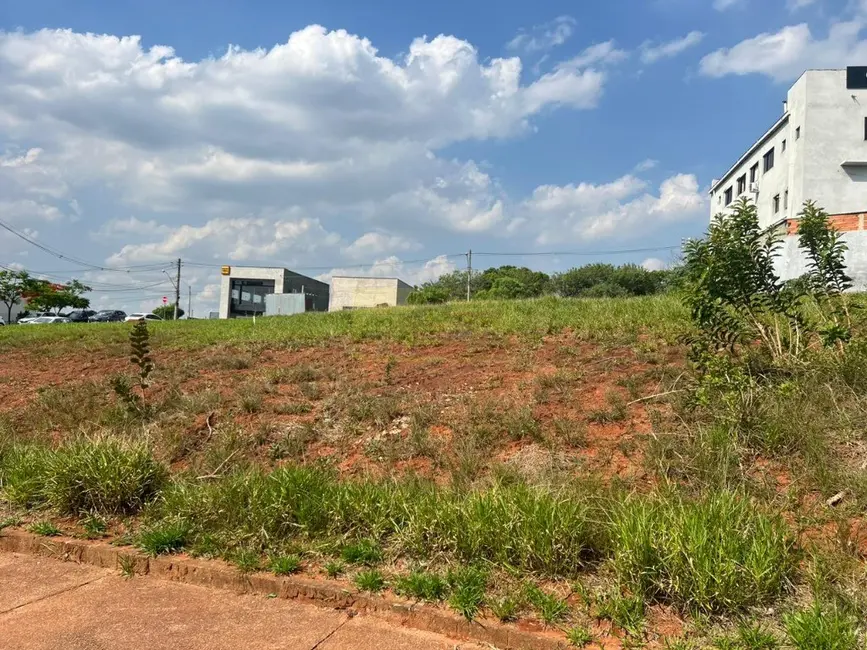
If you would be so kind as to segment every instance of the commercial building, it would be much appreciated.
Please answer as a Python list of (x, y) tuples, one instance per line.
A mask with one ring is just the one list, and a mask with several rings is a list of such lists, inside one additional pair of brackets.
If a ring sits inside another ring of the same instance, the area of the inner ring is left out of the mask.
[(414, 288), (410, 285), (396, 278), (353, 277), (343, 276), (332, 276), (329, 306), (329, 311), (338, 311), (350, 309), (401, 305), (406, 304), (407, 298)]
[(321, 281), (281, 268), (224, 266), (222, 270), (219, 317), (223, 319), (232, 318), (298, 313), (309, 311), (328, 311), (329, 286)]
[(783, 114), (767, 132), (759, 138), (721, 178), (713, 182), (710, 192), (711, 216), (725, 212), (741, 197), (747, 197), (757, 205), (760, 225), (764, 228), (779, 227), (785, 234), (777, 271), (784, 280), (802, 276), (807, 270), (805, 258), (798, 248), (797, 235), (798, 215), (805, 201), (811, 200), (828, 212), (835, 227), (842, 232), (849, 249), (847, 256), (848, 271), (860, 288), (867, 288), (867, 231), (864, 224), (867, 211), (867, 67), (854, 67), (846, 69), (806, 71), (789, 90), (783, 106)]

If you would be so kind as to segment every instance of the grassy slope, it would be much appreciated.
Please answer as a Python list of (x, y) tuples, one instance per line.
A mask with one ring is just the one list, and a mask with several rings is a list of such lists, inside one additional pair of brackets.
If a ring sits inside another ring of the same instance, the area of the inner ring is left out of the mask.
[[(388, 339), (412, 343), (421, 342), (440, 334), (469, 333), (541, 336), (570, 328), (580, 337), (593, 340), (636, 336), (640, 331), (653, 332), (663, 336), (674, 336), (686, 326), (686, 311), (677, 299), (669, 296), (627, 299), (546, 299), (521, 301), (454, 303), (440, 306), (408, 307), (297, 315), (250, 320), (215, 321), (205, 320), (151, 325), (153, 343), (158, 346), (195, 348), (219, 344), (267, 343), (276, 345), (318, 343), (337, 337), (359, 340), (372, 339)], [(68, 347), (121, 344), (126, 343), (129, 327), (124, 324), (7, 327), (0, 329), (0, 350), (28, 347), (38, 348), (53, 345)]]

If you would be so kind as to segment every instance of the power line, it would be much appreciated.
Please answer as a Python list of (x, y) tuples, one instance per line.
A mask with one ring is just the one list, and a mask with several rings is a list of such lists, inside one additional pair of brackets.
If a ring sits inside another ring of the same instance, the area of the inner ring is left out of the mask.
[(597, 256), (627, 254), (667, 251), (680, 249), (681, 245), (653, 247), (631, 249), (613, 250), (587, 251), (555, 251), (533, 252), (473, 252), (477, 256), (507, 256), (512, 257), (535, 256)]

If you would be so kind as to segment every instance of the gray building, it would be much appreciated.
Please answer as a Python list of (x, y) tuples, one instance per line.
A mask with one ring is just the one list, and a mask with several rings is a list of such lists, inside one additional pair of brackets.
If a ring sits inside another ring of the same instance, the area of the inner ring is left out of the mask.
[(329, 306), (329, 311), (386, 306), (394, 306), (406, 304), (407, 298), (414, 288), (410, 285), (396, 278), (332, 276)]
[[(219, 313), (220, 319), (300, 313), (307, 311), (327, 311), (329, 302), (329, 286), (325, 283), (283, 268), (231, 266), (223, 266), (222, 272)], [(280, 299), (282, 294), (295, 294), (292, 298)]]
[(811, 200), (826, 210), (848, 246), (847, 259), (848, 271), (860, 289), (867, 288), (867, 230), (864, 225), (867, 214), (867, 67), (830, 70), (808, 70), (789, 89), (781, 116), (773, 126), (755, 142), (719, 180), (713, 181), (710, 191), (711, 216), (728, 212), (739, 197), (747, 197), (756, 204), (762, 228), (778, 227), (786, 234), (776, 270), (783, 279), (793, 279), (807, 272), (806, 260), (798, 247), (798, 216), (805, 200)]

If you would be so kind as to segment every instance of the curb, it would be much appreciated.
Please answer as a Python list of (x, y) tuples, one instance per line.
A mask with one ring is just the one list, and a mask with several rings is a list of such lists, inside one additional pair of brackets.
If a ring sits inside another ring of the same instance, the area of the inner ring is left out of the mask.
[(114, 570), (119, 569), (121, 557), (126, 562), (132, 561), (135, 574), (152, 576), (158, 579), (230, 591), (239, 594), (274, 595), (332, 609), (349, 609), (366, 612), (401, 626), (443, 635), (455, 639), (488, 644), (504, 650), (562, 650), (568, 647), (566, 641), (524, 631), (490, 620), (468, 622), (463, 618), (438, 608), (381, 596), (368, 596), (336, 584), (292, 576), (280, 577), (264, 573), (244, 574), (233, 568), (210, 561), (178, 556), (149, 557), (131, 548), (119, 548), (103, 542), (93, 542), (67, 538), (50, 538), (8, 528), (0, 532), (0, 551), (41, 556)]

